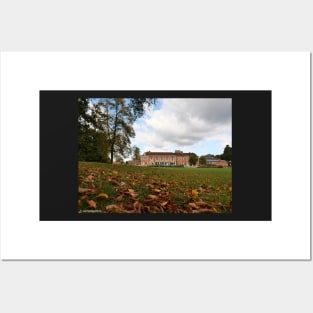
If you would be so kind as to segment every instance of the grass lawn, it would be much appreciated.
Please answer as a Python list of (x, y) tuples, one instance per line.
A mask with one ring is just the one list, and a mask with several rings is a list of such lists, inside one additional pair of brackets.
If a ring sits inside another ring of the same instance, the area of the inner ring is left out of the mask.
[(78, 202), (78, 212), (103, 213), (204, 213), (210, 214), (219, 213), (231, 213), (232, 209), (232, 168), (176, 168), (146, 167), (123, 165), (115, 165), (99, 163), (95, 163), (79, 162), (79, 174), (78, 181), (79, 185)]

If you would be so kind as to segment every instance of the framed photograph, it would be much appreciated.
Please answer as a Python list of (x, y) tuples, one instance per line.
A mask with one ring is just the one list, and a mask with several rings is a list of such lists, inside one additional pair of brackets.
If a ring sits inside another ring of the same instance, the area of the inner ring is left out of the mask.
[[(310, 52), (1, 52), (1, 189), (1, 258), (7, 260), (23, 259), (110, 260), (307, 260), (311, 258), (310, 239)], [(293, 152), (299, 151), (300, 163), (294, 163)]]
[[(185, 91), (40, 91), (40, 220), (158, 220), (271, 220), (271, 91)], [(50, 192), (55, 185), (62, 186), (59, 194), (64, 200), (61, 206), (58, 199), (51, 199)], [(258, 145), (246, 146), (252, 132)], [(245, 181), (251, 181), (252, 175), (258, 176), (257, 182), (242, 187)], [(232, 155), (232, 140), (237, 144)], [(64, 113), (59, 116), (60, 109)], [(66, 150), (66, 154), (59, 153)]]

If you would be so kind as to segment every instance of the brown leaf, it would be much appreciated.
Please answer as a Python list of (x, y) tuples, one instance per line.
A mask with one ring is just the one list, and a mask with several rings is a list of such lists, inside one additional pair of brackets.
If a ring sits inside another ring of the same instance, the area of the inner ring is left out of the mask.
[(199, 213), (212, 213), (212, 210), (207, 208), (202, 208), (204, 209), (199, 209)]
[(123, 201), (123, 195), (120, 195), (115, 199), (120, 202), (121, 201)]
[(97, 205), (95, 201), (91, 200), (87, 200), (88, 205), (91, 207), (96, 208)]
[(136, 201), (133, 205), (134, 210), (139, 213), (141, 213), (141, 210), (143, 206), (140, 202)]
[(83, 188), (79, 187), (78, 192), (79, 193), (89, 193), (87, 192), (91, 193), (89, 192), (94, 192), (94, 189), (88, 188)]
[(95, 181), (94, 180), (94, 178), (93, 174), (91, 174), (86, 178), (91, 182)]
[(199, 209), (199, 207), (194, 203), (188, 203), (188, 206), (194, 209)]
[(106, 207), (106, 211), (109, 212), (114, 211), (112, 210), (116, 211), (120, 211), (122, 209), (117, 205), (113, 204), (111, 205), (107, 205)]
[(211, 205), (207, 204), (208, 203), (201, 201), (197, 201), (199, 202), (195, 202), (196, 205), (200, 207), (211, 207)]
[(213, 207), (214, 208), (211, 208), (209, 209), (211, 213), (218, 213), (217, 209)]
[(158, 196), (154, 195), (150, 195), (152, 194), (148, 195), (148, 198), (153, 199), (158, 199)]

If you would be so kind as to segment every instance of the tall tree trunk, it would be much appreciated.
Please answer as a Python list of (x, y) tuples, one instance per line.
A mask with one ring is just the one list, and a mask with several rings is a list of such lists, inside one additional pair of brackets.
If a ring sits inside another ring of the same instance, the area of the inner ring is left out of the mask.
[(114, 125), (114, 129), (112, 137), (111, 150), (111, 164), (113, 164), (114, 148), (116, 137), (117, 124), (118, 114), (119, 112), (118, 111), (119, 107), (118, 109), (118, 104), (116, 101), (115, 110), (116, 108), (115, 116)]
[(112, 165), (113, 163), (114, 149), (113, 151), (114, 147), (114, 144), (112, 144), (111, 146), (110, 161)]

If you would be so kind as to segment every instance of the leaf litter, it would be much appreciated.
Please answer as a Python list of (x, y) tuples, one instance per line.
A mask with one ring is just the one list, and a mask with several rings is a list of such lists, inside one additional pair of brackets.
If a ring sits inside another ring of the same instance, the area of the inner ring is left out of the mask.
[(166, 168), (163, 172), (157, 169), (125, 166), (120, 166), (113, 170), (111, 164), (104, 167), (87, 167), (79, 166), (79, 175), (78, 179), (79, 185), (78, 195), (79, 213), (105, 213), (150, 214), (164, 213), (205, 214), (232, 213), (232, 193), (231, 178), (228, 177), (224, 179), (214, 177), (210, 179), (205, 176), (189, 175), (178, 171), (176, 176), (172, 172), (166, 175)]

